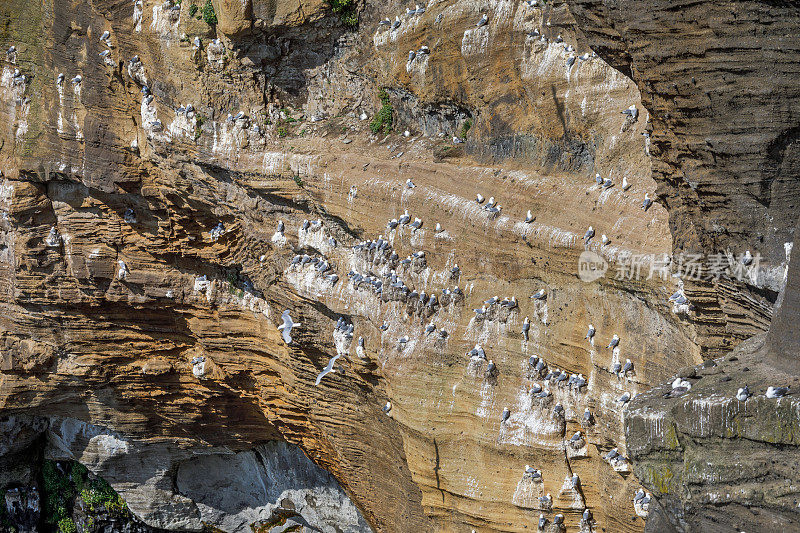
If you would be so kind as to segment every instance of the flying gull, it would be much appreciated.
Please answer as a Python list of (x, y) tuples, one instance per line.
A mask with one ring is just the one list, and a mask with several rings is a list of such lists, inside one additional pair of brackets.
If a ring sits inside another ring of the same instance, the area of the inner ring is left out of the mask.
[(333, 370), (334, 365), (336, 360), (341, 356), (337, 353), (334, 357), (331, 358), (326, 366), (322, 371), (317, 377), (315, 382), (315, 386), (319, 385), (323, 377), (324, 377)]
[(277, 328), (282, 331), (284, 342), (288, 345), (292, 343), (291, 330), (296, 327), (300, 326), (299, 322), (294, 322), (290, 316), (289, 310), (285, 310), (282, 314), (283, 323)]

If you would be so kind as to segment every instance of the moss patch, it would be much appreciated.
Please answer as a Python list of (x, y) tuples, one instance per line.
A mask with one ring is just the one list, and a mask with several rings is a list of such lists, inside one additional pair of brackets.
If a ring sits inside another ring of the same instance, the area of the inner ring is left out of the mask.
[(392, 131), (393, 119), (393, 109), (388, 94), (383, 88), (378, 95), (381, 102), (382, 106), (378, 113), (373, 118), (370, 124), (370, 130), (376, 134), (380, 132), (387, 134)]

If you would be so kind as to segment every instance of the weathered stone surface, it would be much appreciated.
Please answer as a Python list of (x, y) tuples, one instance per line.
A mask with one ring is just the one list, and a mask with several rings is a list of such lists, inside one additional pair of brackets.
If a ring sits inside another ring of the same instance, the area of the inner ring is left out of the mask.
[[(256, 464), (264, 441), (280, 440), (295, 445), (338, 480), (362, 515), (347, 510), (354, 528), (368, 523), (375, 531), (532, 531), (541, 512), (551, 521), (560, 512), (570, 530), (642, 531), (644, 524), (630, 501), (639, 483), (624, 460), (613, 466), (601, 458), (611, 449), (630, 455), (623, 428), (623, 393), (637, 394), (711, 353), (767, 328), (787, 258), (775, 249), (787, 235), (760, 222), (735, 227), (718, 248), (688, 185), (663, 169), (692, 174), (685, 153), (701, 158), (697, 180), (720, 221), (728, 193), (738, 215), (753, 203), (707, 160), (711, 156), (681, 121), (698, 120), (699, 133), (710, 129), (711, 118), (691, 107), (661, 110), (662, 86), (643, 83), (656, 52), (643, 29), (630, 41), (614, 4), (549, 2), (540, 8), (502, 1), (486, 7), (489, 23), (477, 28), (483, 6), (459, 0), (427, 5), (425, 14), (405, 16), (396, 31), (377, 23), (400, 12), (400, 6), (365, 4), (357, 32), (348, 32), (323, 3), (216, 2), (219, 33), (188, 16), (189, 1), (172, 11), (159, 2), (24, 3), (14, 0), (0, 6), (0, 43), (19, 50), (5, 60), (0, 96), (2, 187), (0, 229), (0, 410), (65, 419), (51, 427), (51, 453), (76, 458), (113, 483), (139, 517), (161, 528), (196, 530), (205, 519), (229, 531), (274, 516), (277, 494), (208, 491), (227, 482), (220, 477), (192, 481), (190, 472), (234, 463), (253, 487), (271, 469)], [(695, 309), (686, 315), (666, 300), (680, 285), (672, 276), (618, 276), (632, 256), (674, 256), (683, 249), (739, 251), (764, 232), (762, 279), (684, 285)], [(529, 367), (532, 355), (588, 382), (578, 391), (553, 380), (550, 399), (532, 399), (529, 390), (545, 378)], [(589, 284), (577, 277), (578, 259), (588, 248), (610, 266), (607, 275)], [(368, 129), (383, 87), (390, 98), (393, 132), (376, 136)], [(491, 306), (483, 320), (472, 311), (494, 296), (516, 298), (516, 307)], [(287, 308), (297, 323), (288, 346), (277, 328)], [(496, 368), (463, 355), (479, 342)], [(495, 216), (474, 200), (478, 193), (503, 206)], [(778, 200), (760, 214), (789, 220)], [(423, 226), (386, 225), (407, 212)], [(542, 471), (542, 484), (523, 477), (526, 463)], [(752, 171), (755, 154), (748, 149), (739, 173)], [(335, 327), (340, 318), (354, 327), (352, 340)], [(646, 3), (628, 6), (644, 26)], [(615, 182), (608, 190), (595, 185), (595, 172)], [(661, 201), (642, 211), (642, 199), (657, 192)], [(14, 84), (14, 67), (29, 75), (24, 85)], [(567, 441), (578, 430), (586, 446), (575, 448)], [(542, 509), (538, 497), (550, 493), (553, 509)], [(586, 507), (593, 511), (593, 525), (580, 523)], [(421, 292), (437, 295), (436, 303), (420, 303)], [(589, 322), (598, 330), (592, 343), (585, 338)], [(594, 241), (582, 241), (588, 225), (596, 230)], [(632, 105), (640, 112), (636, 120), (621, 113)], [(392, 269), (410, 291), (392, 285)], [(388, 242), (382, 253), (362, 243)], [(306, 253), (317, 265), (292, 263)], [(789, 198), (793, 186), (787, 183), (776, 197)], [(614, 333), (622, 339), (616, 349), (606, 348)], [(375, 280), (352, 282), (349, 271)], [(678, 40), (687, 28), (669, 24)], [(317, 378), (335, 354), (331, 373)], [(112, 49), (99, 40), (109, 30)], [(630, 358), (633, 370), (615, 371)], [(581, 423), (588, 407), (594, 423)], [(546, 299), (528, 298), (544, 288)], [(552, 414), (560, 402), (564, 419)]]
[(579, 0), (567, 2), (593, 47), (619, 69), (631, 69), (652, 123), (651, 146), (654, 179), (658, 183), (657, 194), (669, 212), (675, 252), (734, 254), (737, 258), (747, 250), (761, 255), (760, 275), (737, 283), (687, 283), (687, 293), (697, 305), (698, 339), (709, 356), (718, 356), (732, 348), (731, 338), (743, 339), (765, 330), (771, 316), (771, 306), (762, 304), (765, 293), (771, 302), (783, 283), (783, 268), (775, 268), (787, 260), (787, 247), (793, 242), (800, 188), (796, 114), (799, 103), (794, 43), (786, 43), (786, 37), (800, 21), (800, 9), (796, 4), (752, 1), (693, 3)]

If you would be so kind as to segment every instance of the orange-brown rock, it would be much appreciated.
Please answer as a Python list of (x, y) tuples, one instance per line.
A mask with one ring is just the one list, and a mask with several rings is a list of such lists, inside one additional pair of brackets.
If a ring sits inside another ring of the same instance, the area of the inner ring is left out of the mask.
[[(2, 45), (17, 47), (4, 61), (0, 92), (2, 186), (0, 190), (0, 307), (0, 414), (31, 417), (33, 428), (47, 427), (46, 448), (55, 457), (79, 460), (112, 483), (138, 517), (156, 528), (198, 530), (205, 523), (233, 531), (258, 523), (199, 497), (226, 479), (258, 483), (275, 472), (253, 466), (268, 455), (263, 442), (285, 440), (333, 475), (355, 505), (352, 527), (380, 531), (535, 531), (542, 513), (553, 531), (558, 513), (569, 530), (643, 531), (644, 521), (630, 500), (640, 486), (626, 459), (602, 459), (613, 448), (626, 457), (624, 394), (635, 395), (672, 376), (676, 369), (701, 362), (704, 351), (766, 329), (774, 293), (724, 279), (709, 289), (687, 282), (686, 293), (701, 313), (667, 300), (683, 283), (670, 275), (668, 261), (682, 248), (663, 174), (645, 135), (655, 126), (639, 92), (649, 88), (623, 67), (632, 53), (617, 51), (621, 34), (610, 34), (601, 58), (589, 47), (601, 32), (573, 19), (572, 4), (498, 3), (486, 8), (461, 0), (427, 4), (424, 14), (402, 15), (399, 29), (377, 23), (401, 12), (400, 5), (363, 5), (358, 31), (350, 31), (321, 3), (215, 1), (217, 28), (189, 16), (189, 3), (91, 1), (75, 6), (10, 2), (0, 7)], [(587, 283), (578, 274), (583, 253), (609, 268), (605, 276)], [(288, 345), (279, 329), (285, 309), (296, 323)], [(186, 482), (207, 467), (215, 472), (204, 486)], [(376, 122), (387, 96), (392, 128)], [(785, 258), (772, 254), (766, 266), (783, 273)], [(227, 468), (247, 469), (247, 476), (215, 477)], [(541, 483), (526, 474), (526, 464), (542, 472)], [(543, 399), (530, 394), (537, 384), (551, 392)], [(661, 202), (642, 210), (642, 201), (657, 194)], [(487, 360), (467, 354), (479, 343)], [(17, 431), (40, 434), (19, 422)]]

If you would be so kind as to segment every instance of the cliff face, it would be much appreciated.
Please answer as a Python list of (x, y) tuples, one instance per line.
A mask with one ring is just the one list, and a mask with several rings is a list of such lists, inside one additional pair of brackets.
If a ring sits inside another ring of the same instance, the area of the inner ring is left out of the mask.
[[(301, 475), (295, 447), (333, 476), (318, 513), (341, 511), (352, 530), (535, 531), (543, 514), (546, 530), (559, 530), (558, 513), (570, 530), (642, 531), (644, 513), (630, 502), (639, 485), (626, 460), (602, 460), (612, 448), (627, 456), (621, 396), (645, 391), (680, 368), (766, 327), (785, 267), (783, 223), (791, 216), (793, 140), (780, 149), (772, 181), (755, 196), (732, 187), (756, 165), (757, 142), (712, 140), (716, 156), (738, 170), (719, 172), (701, 139), (715, 118), (646, 80), (673, 76), (643, 43), (649, 38), (620, 27), (623, 5), (430, 2), (422, 14), (401, 15), (398, 29), (378, 22), (406, 11), (399, 4), (361, 5), (359, 29), (351, 30), (346, 16), (319, 2), (215, 2), (216, 28), (203, 21), (204, 5), (94, 0), (75, 4), (6, 2), (0, 8), (2, 44), (16, 48), (5, 57), (0, 88), (2, 190), (0, 414), (35, 418), (35, 430), (8, 419), (9, 432), (44, 439), (53, 457), (78, 460), (111, 483), (137, 517), (154, 528), (246, 530), (273, 515), (281, 495), (247, 488), (266, 482), (300, 495), (325, 473)], [(668, 275), (616, 275), (642, 255), (641, 273), (678, 250), (742, 250), (761, 252), (765, 276), (746, 283), (684, 284), (694, 310), (667, 301), (682, 282)], [(578, 276), (579, 256), (587, 250), (610, 270), (592, 283)], [(265, 458), (288, 456), (294, 470), (283, 480)], [(219, 471), (246, 472), (230, 490), (211, 499), (207, 495), (232, 482)], [(287, 339), (278, 328), (285, 309), (298, 324)], [(300, 513), (310, 526), (328, 531), (330, 519)], [(35, 467), (2, 481), (34, 484)], [(710, 212), (726, 229), (723, 239), (705, 220)], [(5, 461), (17, 465), (22, 452), (9, 443)], [(728, 109), (736, 102), (720, 89), (719, 104)], [(594, 183), (596, 172), (615, 184), (607, 189)], [(538, 384), (551, 392), (542, 399), (529, 392)], [(479, 343), (487, 358), (464, 355)], [(646, 192), (661, 202), (641, 209)], [(630, 5), (632, 16), (644, 20), (643, 7)], [(527, 464), (541, 471), (541, 481), (526, 473)], [(596, 237), (583, 243), (589, 225)]]
[(657, 194), (669, 212), (675, 252), (699, 253), (705, 256), (722, 253), (740, 257), (747, 249), (763, 259), (761, 273), (741, 284), (729, 281), (693, 283), (688, 289), (697, 307), (698, 340), (710, 357), (730, 349), (732, 339), (742, 339), (764, 330), (771, 317), (771, 305), (765, 305), (764, 298), (772, 302), (783, 281), (783, 269), (773, 267), (785, 261), (793, 243), (799, 187), (796, 63), (794, 46), (788, 37), (800, 16), (797, 5), (790, 2), (710, 2), (701, 4), (666, 2), (600, 2), (580, 0), (568, 4), (594, 47), (616, 67), (629, 72), (639, 88), (652, 123), (651, 146), (653, 177), (658, 184)]
[[(653, 176), (669, 216), (675, 251), (690, 250), (706, 254), (757, 251), (770, 262), (790, 257), (797, 223), (798, 172), (796, 65), (787, 36), (798, 23), (800, 12), (794, 3), (750, 2), (690, 4), (572, 1), (569, 7), (600, 55), (635, 79), (652, 120)], [(706, 356), (718, 356), (699, 367), (682, 369), (677, 376), (690, 385), (689, 392), (665, 384), (635, 398), (626, 415), (626, 438), (637, 476), (654, 496), (647, 531), (728, 531), (797, 530), (796, 460), (797, 406), (793, 396), (777, 399), (765, 397), (768, 386), (796, 388), (798, 344), (794, 326), (797, 314), (797, 259), (788, 269), (765, 269), (738, 282), (687, 283), (686, 292), (697, 305), (696, 337)], [(784, 287), (767, 337), (759, 334), (726, 355), (728, 343), (756, 332), (752, 325), (768, 323), (773, 310), (759, 301)]]

